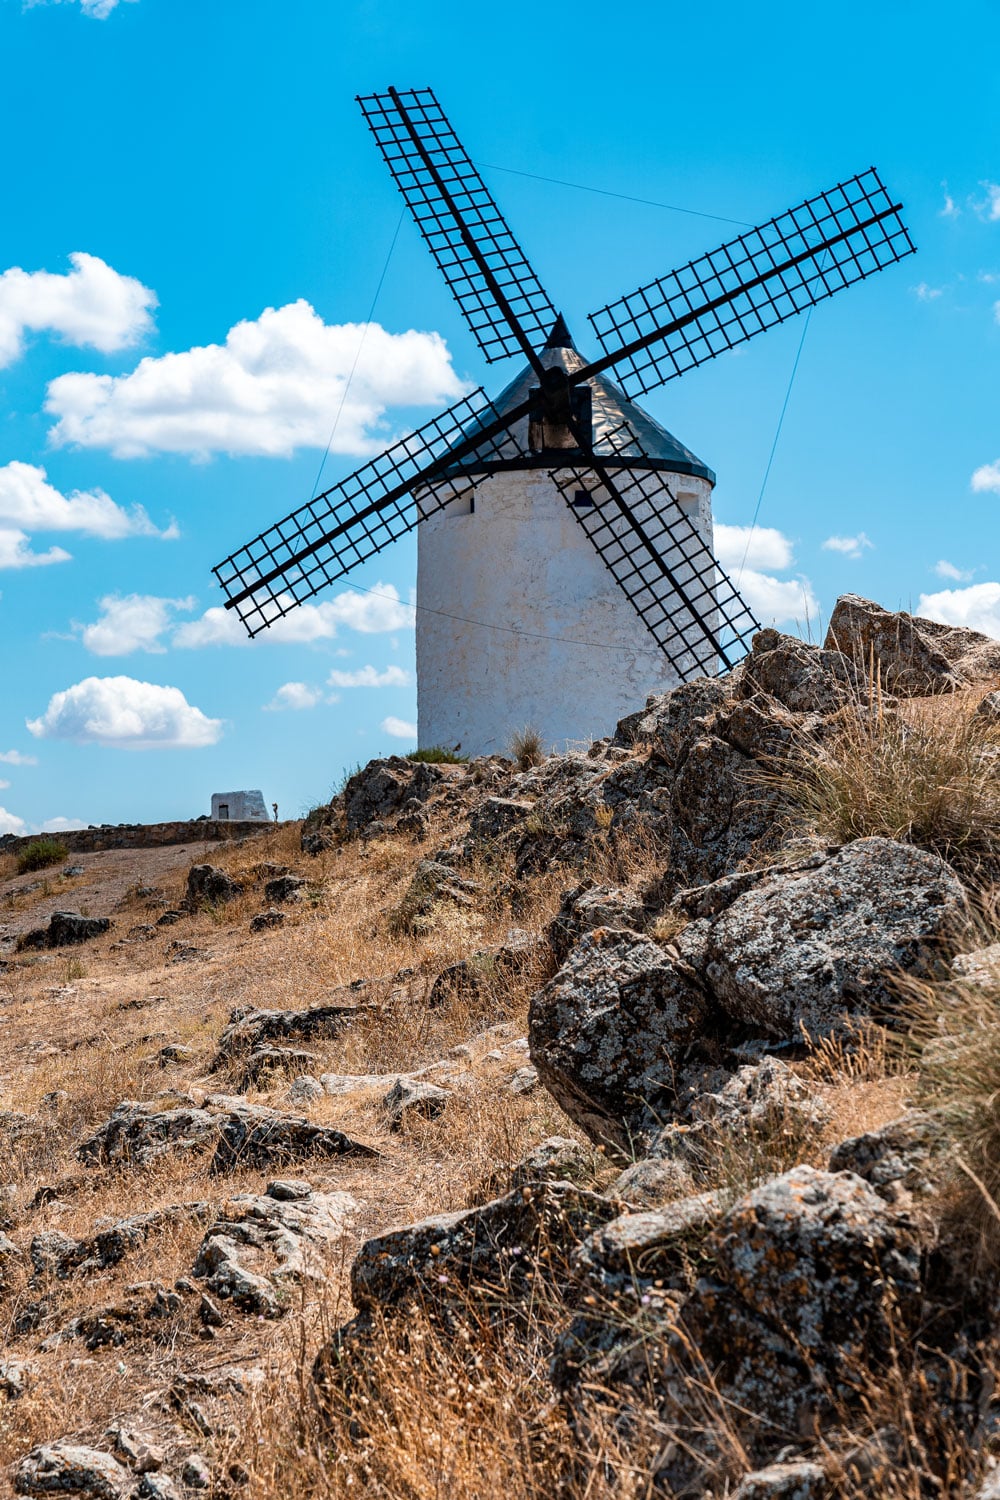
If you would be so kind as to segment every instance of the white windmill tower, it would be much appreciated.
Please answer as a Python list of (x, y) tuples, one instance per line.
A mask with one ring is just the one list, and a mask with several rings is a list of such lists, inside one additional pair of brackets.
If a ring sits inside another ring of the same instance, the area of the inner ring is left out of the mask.
[(532, 724), (550, 745), (602, 734), (649, 692), (731, 667), (745, 651), (757, 624), (712, 554), (711, 471), (636, 404), (633, 399), (914, 252), (899, 212), (873, 167), (769, 221), (590, 316), (603, 355), (585, 362), (430, 90), (390, 91), (358, 101), (398, 186), (487, 361), (522, 355), (528, 365), (493, 403), (478, 390), (241, 548), (213, 571), (252, 636), (418, 525), (417, 655), (420, 744), (456, 744), (473, 754), (505, 749), (512, 730)]

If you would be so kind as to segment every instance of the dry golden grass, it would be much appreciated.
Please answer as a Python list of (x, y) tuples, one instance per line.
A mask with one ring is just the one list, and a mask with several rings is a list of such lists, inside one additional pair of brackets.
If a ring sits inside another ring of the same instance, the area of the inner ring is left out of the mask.
[(907, 701), (904, 713), (882, 708), (876, 683), (860, 713), (848, 713), (818, 751), (813, 741), (803, 740), (782, 763), (757, 778), (779, 794), (785, 822), (792, 833), (816, 834), (835, 843), (878, 835), (908, 842), (942, 855), (968, 882), (981, 887), (995, 880), (1000, 872), (1000, 731), (974, 712), (983, 693)]

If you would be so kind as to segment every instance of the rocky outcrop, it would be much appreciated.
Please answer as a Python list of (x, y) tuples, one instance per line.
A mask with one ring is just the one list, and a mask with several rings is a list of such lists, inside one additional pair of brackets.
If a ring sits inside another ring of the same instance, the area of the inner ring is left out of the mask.
[(234, 1011), (229, 1022), (220, 1035), (217, 1054), (211, 1066), (213, 1072), (246, 1054), (252, 1054), (277, 1041), (299, 1041), (335, 1037), (345, 1027), (356, 1021), (362, 1012), (350, 992), (344, 992), (344, 999), (352, 1002), (347, 1004), (334, 1002), (310, 1006), (299, 1010), (244, 1008)]
[(215, 906), (227, 904), (243, 894), (244, 887), (219, 868), (207, 863), (192, 866), (188, 873), (185, 904), (189, 910), (198, 910), (202, 905)]
[(531, 1058), (541, 1081), (571, 1118), (595, 1141), (624, 1150), (673, 1112), (677, 1072), (685, 1052), (704, 1031), (708, 1000), (691, 969), (660, 945), (629, 931), (598, 929), (582, 939), (558, 974), (532, 999), (529, 1022)]
[[(597, 929), (578, 942), (561, 970), (532, 1000), (529, 1022), (530, 1055), (542, 1081), (569, 1115), (595, 1140), (622, 1150), (649, 1140), (658, 1125), (695, 1119), (681, 1093), (686, 1065), (725, 1060), (712, 1038), (797, 1043), (834, 1034), (860, 1015), (892, 1020), (897, 1004), (893, 985), (896, 974), (918, 970), (954, 937), (964, 912), (965, 893), (955, 874), (939, 857), (887, 839), (864, 839), (796, 866), (739, 874), (677, 896), (674, 912), (692, 919), (668, 945), (628, 931)], [(724, 1088), (712, 1108), (740, 1112), (739, 1089), (762, 1087), (760, 1073)], [(792, 1083), (782, 1085), (780, 1108), (788, 1113)], [(697, 1077), (697, 1094), (719, 1094)], [(760, 1099), (760, 1110), (776, 1110), (776, 1099)]]
[(393, 756), (386, 759), (372, 761), (349, 778), (343, 791), (343, 807), (346, 832), (359, 833), (376, 821), (383, 821), (401, 809), (403, 804), (413, 800), (423, 804), (440, 786), (446, 774), (434, 763), (413, 762), (403, 757)]
[(886, 689), (899, 696), (915, 696), (954, 691), (1000, 674), (1000, 641), (968, 629), (947, 626), (902, 612), (891, 612), (860, 596), (850, 594), (839, 597), (831, 617), (825, 645), (848, 655), (864, 674), (875, 669)]
[(59, 1440), (35, 1448), (20, 1461), (14, 1471), (14, 1488), (18, 1493), (31, 1496), (74, 1495), (90, 1500), (122, 1500), (131, 1488), (131, 1481), (127, 1470), (109, 1453), (66, 1441)]

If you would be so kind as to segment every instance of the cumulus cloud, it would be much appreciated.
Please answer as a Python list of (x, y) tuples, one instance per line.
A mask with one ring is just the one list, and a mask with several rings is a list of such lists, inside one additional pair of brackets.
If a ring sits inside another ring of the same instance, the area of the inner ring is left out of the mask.
[(939, 213), (939, 217), (950, 219), (957, 218), (961, 211), (957, 206), (949, 191), (947, 181), (941, 184), (944, 194), (944, 200), (943, 205)]
[(44, 554), (31, 551), (30, 539), (26, 533), (16, 529), (0, 528), (0, 569), (15, 569), (53, 564), (71, 560), (71, 555), (59, 546), (50, 547)]
[(985, 192), (985, 198), (974, 205), (977, 215), (982, 219), (988, 222), (1000, 222), (1000, 184), (989, 181), (983, 181), (981, 185)]
[(1000, 493), (1000, 458), (991, 463), (981, 466), (974, 471), (971, 481), (971, 487), (974, 492), (985, 492)]
[(50, 434), (55, 443), (108, 449), (118, 457), (144, 456), (154, 452), (186, 453), (205, 460), (214, 453), (286, 456), (303, 447), (325, 448), (330, 437), (331, 413), (341, 412), (331, 451), (363, 455), (383, 446), (383, 415), (390, 406), (440, 405), (453, 401), (467, 389), (454, 372), (446, 344), (437, 333), (410, 331), (393, 335), (377, 324), (326, 325), (309, 303), (301, 299), (233, 326), (224, 342), (142, 360), (133, 372), (121, 376), (76, 372), (60, 376), (49, 384), (45, 409), (58, 419)]
[(370, 664), (351, 671), (334, 669), (330, 673), (327, 680), (331, 686), (339, 688), (407, 686), (410, 681), (408, 674), (398, 666), (390, 665), (381, 672)]
[(87, 826), (83, 819), (58, 815), (46, 820), (38, 827), (37, 831), (43, 833), (53, 833), (64, 832), (83, 828)]
[(793, 558), (791, 542), (781, 532), (773, 528), (737, 526), (716, 523), (714, 527), (715, 554), (728, 573), (744, 566), (755, 569), (785, 569), (791, 565)]
[[(82, 14), (90, 18), (101, 20), (107, 19), (119, 4), (121, 0), (79, 0)], [(24, 9), (29, 9), (42, 4), (65, 3), (65, 0), (24, 0)]]
[(23, 754), (16, 750), (11, 750), (4, 752), (0, 752), (0, 763), (23, 767), (38, 765), (37, 757)]
[(916, 614), (947, 625), (966, 627), (1000, 640), (1000, 581), (976, 583), (965, 588), (943, 590), (936, 593), (921, 595)]
[(272, 701), (264, 707), (268, 711), (295, 710), (307, 710), (316, 706), (323, 698), (322, 689), (312, 687), (302, 682), (289, 682), (278, 688)]
[(71, 345), (92, 347), (106, 354), (135, 344), (152, 326), (151, 310), (158, 304), (155, 293), (134, 278), (120, 274), (98, 257), (76, 251), (69, 257), (73, 270), (61, 275), (45, 271), (27, 272), (16, 266), (0, 274), (0, 368), (9, 365), (23, 353), (26, 333), (48, 331)]
[(27, 826), (23, 819), (16, 816), (0, 806), (0, 835), (6, 834), (23, 835), (27, 830)]
[(79, 627), (82, 641), (87, 650), (98, 656), (113, 656), (126, 655), (138, 650), (159, 654), (166, 649), (160, 639), (171, 623), (174, 611), (194, 609), (195, 598), (172, 599), (146, 595), (131, 594), (126, 596), (108, 595), (99, 600), (99, 617), (94, 623)]
[[(179, 626), (172, 637), (174, 646), (190, 649), (224, 645), (247, 646), (257, 641), (285, 644), (305, 644), (335, 637), (340, 626), (365, 634), (383, 633), (413, 627), (414, 608), (402, 600), (394, 585), (377, 583), (373, 590), (363, 593), (349, 589), (317, 604), (307, 602), (295, 608), (257, 636), (250, 638), (235, 612), (220, 606), (212, 606), (198, 619)], [(284, 603), (291, 602), (289, 596), (281, 596)]]
[(933, 287), (924, 281), (920, 281), (912, 290), (917, 299), (924, 302), (929, 302), (940, 298), (943, 294), (943, 288)]
[(957, 582), (968, 582), (973, 576), (973, 571), (963, 571), (949, 561), (942, 559), (935, 564), (934, 571), (940, 577)]
[(222, 734), (222, 721), (209, 718), (199, 709), (189, 704), (180, 689), (119, 676), (106, 678), (91, 677), (53, 695), (43, 715), (26, 723), (30, 732), (38, 738), (54, 738), (134, 750), (204, 747), (216, 743)]
[(829, 536), (822, 544), (823, 549), (839, 553), (851, 559), (858, 560), (865, 550), (873, 549), (874, 545), (863, 531), (853, 536)]
[(717, 523), (714, 528), (715, 550), (719, 561), (755, 615), (766, 625), (804, 621), (818, 614), (818, 604), (808, 579), (780, 580), (765, 569), (785, 570), (794, 562), (791, 541), (776, 529), (733, 526)]
[(12, 461), (0, 468), (0, 568), (18, 568), (70, 561), (70, 554), (57, 545), (44, 552), (32, 552), (30, 532), (47, 531), (74, 532), (111, 541), (133, 536), (153, 536), (163, 539), (174, 539), (179, 534), (174, 524), (161, 531), (155, 526), (141, 505), (124, 508), (115, 503), (103, 490), (73, 491), (66, 496), (48, 482), (45, 469), (18, 461)]
[(388, 716), (380, 723), (380, 730), (392, 737), (416, 742), (417, 737), (417, 724), (392, 716)]

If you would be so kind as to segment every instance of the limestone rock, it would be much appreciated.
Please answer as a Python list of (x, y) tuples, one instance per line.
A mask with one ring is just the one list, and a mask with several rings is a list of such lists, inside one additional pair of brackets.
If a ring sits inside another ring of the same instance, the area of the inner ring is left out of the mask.
[(888, 1203), (898, 1208), (908, 1208), (915, 1197), (925, 1197), (940, 1189), (949, 1149), (948, 1136), (942, 1121), (923, 1111), (912, 1110), (876, 1130), (840, 1142), (831, 1155), (828, 1168), (832, 1172), (849, 1171), (862, 1178)]
[(59, 1440), (35, 1448), (16, 1465), (14, 1472), (14, 1488), (18, 1493), (34, 1496), (69, 1494), (101, 1500), (120, 1500), (128, 1491), (131, 1481), (127, 1472), (112, 1455), (92, 1448)]
[(111, 924), (110, 919), (84, 916), (77, 912), (60, 911), (52, 914), (47, 927), (34, 929), (22, 935), (18, 942), (19, 949), (56, 948), (84, 943), (109, 931)]
[(1000, 942), (987, 947), (958, 955), (952, 962), (952, 971), (961, 980), (967, 983), (985, 987), (1000, 986)]
[(347, 1223), (359, 1205), (347, 1193), (315, 1193), (306, 1183), (271, 1182), (265, 1195), (240, 1194), (219, 1207), (199, 1249), (193, 1275), (205, 1278), (208, 1289), (222, 1299), (228, 1299), (241, 1310), (271, 1318), (280, 1316), (290, 1306), (283, 1288), (302, 1279), (322, 1280), (328, 1270), (329, 1249), (342, 1240)]
[(127, 1101), (120, 1102), (106, 1122), (78, 1146), (77, 1155), (80, 1161), (91, 1166), (122, 1165), (143, 1166), (166, 1154), (203, 1149), (214, 1141), (218, 1132), (218, 1121), (210, 1112), (193, 1104), (179, 1103), (175, 1108), (164, 1108), (155, 1102)]
[(831, 617), (826, 642), (854, 658), (864, 672), (873, 659), (888, 690), (903, 697), (953, 691), (1000, 673), (1000, 641), (964, 628), (946, 626), (902, 612), (893, 613), (857, 595), (847, 594), (838, 599)]
[(285, 873), (266, 882), (264, 889), (264, 899), (269, 903), (280, 903), (296, 899), (301, 896), (307, 885), (305, 878), (289, 873)]
[(421, 861), (395, 914), (395, 922), (402, 927), (408, 927), (417, 920), (429, 917), (436, 903), (444, 901), (463, 907), (471, 907), (479, 888), (477, 882), (461, 877), (450, 866), (429, 859)]
[(274, 929), (284, 925), (287, 914), (275, 908), (270, 908), (252, 917), (249, 928), (251, 934)]
[(732, 1500), (825, 1500), (833, 1494), (833, 1488), (825, 1470), (820, 1464), (808, 1460), (774, 1464), (744, 1476), (732, 1493)]
[(638, 932), (644, 929), (650, 914), (643, 898), (638, 892), (626, 888), (602, 886), (589, 882), (563, 892), (558, 912), (548, 927), (548, 938), (558, 963), (562, 964), (581, 937), (597, 928), (624, 929)]
[(229, 1023), (220, 1034), (218, 1053), (212, 1065), (214, 1071), (233, 1057), (258, 1050), (265, 1044), (277, 1041), (306, 1040), (336, 1036), (345, 1026), (351, 1024), (362, 1013), (356, 1004), (331, 1003), (310, 1006), (300, 1010), (254, 1009), (234, 1012)]
[(980, 702), (975, 710), (974, 719), (976, 723), (986, 727), (1000, 727), (1000, 691), (994, 691), (987, 694)]
[(443, 1113), (451, 1096), (449, 1091), (430, 1082), (411, 1078), (398, 1077), (382, 1101), (391, 1130), (399, 1130), (414, 1117), (429, 1119), (436, 1118)]
[[(453, 1297), (463, 1300), (467, 1292), (502, 1311), (531, 1296), (536, 1274), (557, 1275), (575, 1244), (616, 1213), (616, 1206), (606, 1199), (561, 1181), (526, 1186), (474, 1209), (435, 1216), (401, 1229), (388, 1231), (365, 1243), (354, 1262), (351, 1278), (352, 1300), (361, 1312), (397, 1308), (416, 1298), (433, 1305), (448, 1303)], [(537, 1253), (544, 1247), (548, 1253), (542, 1258)]]
[(850, 655), (836, 645), (820, 648), (774, 630), (760, 631), (753, 641), (751, 652), (743, 663), (737, 693), (738, 698), (747, 699), (758, 693), (775, 700), (793, 713), (827, 715), (838, 711), (846, 705), (863, 702), (867, 696), (863, 676)]
[(669, 1108), (674, 1097), (676, 1068), (683, 1049), (699, 1035), (707, 1010), (705, 994), (660, 945), (629, 931), (597, 929), (580, 942), (558, 974), (532, 998), (529, 1019), (530, 1056), (544, 1085), (577, 1124), (595, 1141), (628, 1151), (630, 1142), (644, 1135)]
[(630, 1165), (611, 1184), (610, 1194), (640, 1208), (655, 1208), (671, 1200), (687, 1197), (693, 1193), (693, 1180), (688, 1170), (681, 1162), (669, 1157), (645, 1157)]
[(591, 1153), (578, 1142), (569, 1137), (555, 1136), (544, 1139), (514, 1166), (509, 1183), (513, 1189), (537, 1182), (557, 1180), (566, 1181), (581, 1181), (587, 1176), (591, 1168)]
[(964, 907), (964, 888), (948, 865), (937, 856), (891, 840), (868, 837), (841, 848), (818, 867), (765, 874), (709, 925), (705, 978), (716, 999), (729, 1016), (774, 1037), (825, 1036), (838, 1029), (845, 1014), (890, 1013), (895, 1004), (888, 977), (894, 971), (918, 969), (931, 948), (956, 928)]
[(515, 829), (531, 814), (535, 803), (524, 799), (497, 797), (487, 797), (473, 810), (469, 820), (469, 838), (471, 843), (492, 842)]
[(185, 905), (191, 910), (195, 910), (204, 904), (212, 906), (227, 904), (243, 894), (243, 886), (218, 867), (206, 863), (192, 866), (188, 873)]
[(378, 1159), (379, 1152), (354, 1140), (336, 1129), (312, 1123), (306, 1118), (288, 1115), (261, 1105), (245, 1104), (216, 1117), (218, 1125), (218, 1144), (211, 1164), (213, 1171), (231, 1170), (239, 1166), (256, 1168), (314, 1157), (348, 1156)]

